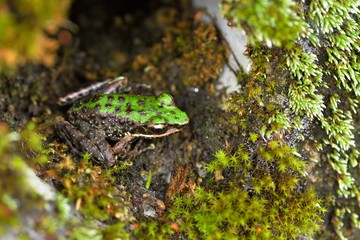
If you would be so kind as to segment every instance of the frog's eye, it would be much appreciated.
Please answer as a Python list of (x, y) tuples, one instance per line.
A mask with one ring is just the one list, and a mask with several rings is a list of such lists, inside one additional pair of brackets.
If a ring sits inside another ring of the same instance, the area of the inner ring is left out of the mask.
[(161, 106), (175, 106), (174, 100), (172, 96), (171, 95), (166, 93), (161, 93), (163, 94), (160, 94), (158, 98), (157, 97), (159, 103), (160, 103)]

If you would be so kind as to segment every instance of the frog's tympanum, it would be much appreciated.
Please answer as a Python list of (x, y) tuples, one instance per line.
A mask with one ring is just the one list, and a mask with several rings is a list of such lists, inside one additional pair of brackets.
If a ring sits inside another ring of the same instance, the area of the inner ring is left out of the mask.
[[(148, 96), (121, 94), (99, 94), (92, 97), (85, 102), (75, 104), (68, 112), (68, 122), (60, 117), (55, 126), (61, 137), (74, 149), (82, 153), (87, 152), (91, 153), (95, 160), (105, 165), (110, 166), (114, 164), (116, 160), (115, 156), (124, 153), (127, 145), (134, 137), (153, 138), (163, 137), (179, 131), (181, 127), (189, 123), (189, 119), (185, 112), (176, 107), (173, 98), (168, 93), (164, 93), (159, 96)], [(108, 141), (112, 142), (116, 142), (114, 146), (111, 146)]]

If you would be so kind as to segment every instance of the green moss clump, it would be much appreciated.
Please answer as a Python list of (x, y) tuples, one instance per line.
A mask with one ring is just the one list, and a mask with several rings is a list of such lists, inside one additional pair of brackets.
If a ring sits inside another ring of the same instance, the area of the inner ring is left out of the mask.
[(326, 211), (321, 205), (321, 201), (316, 196), (313, 188), (308, 188), (300, 184), (301, 175), (305, 173), (306, 164), (298, 158), (295, 150), (286, 145), (281, 145), (275, 141), (271, 141), (268, 146), (259, 148), (260, 155), (256, 159), (243, 147), (239, 148), (234, 154), (228, 154), (221, 150), (217, 152), (216, 157), (207, 167), (208, 172), (227, 175), (226, 180), (208, 179), (211, 185), (216, 187), (198, 187), (192, 196), (177, 196), (173, 198), (171, 208), (166, 216), (167, 221), (162, 225), (158, 222), (151, 222), (138, 232), (139, 237), (146, 237), (152, 239), (159, 237), (159, 229), (166, 230), (160, 235), (162, 239), (174, 233), (169, 222), (175, 223), (180, 227), (180, 232), (190, 239), (283, 239), (296, 238), (305, 234), (310, 237), (318, 230), (322, 221), (321, 215)]
[[(359, 37), (360, 33), (359, 16), (359, 1), (349, 0), (340, 2), (334, 1), (312, 1), (303, 5), (299, 4), (295, 9), (293, 1), (277, 1), (273, 2), (263, 1), (252, 1), (251, 8), (240, 0), (222, 1), (224, 15), (228, 17), (249, 35), (251, 47), (249, 52), (255, 67), (253, 72), (268, 86), (262, 91), (257, 82), (244, 88), (250, 88), (249, 93), (260, 106), (264, 105), (264, 98), (258, 97), (265, 93), (271, 93), (265, 89), (271, 89), (269, 81), (287, 83), (279, 85), (284, 89), (280, 94), (285, 95), (286, 99), (284, 107), (275, 106), (265, 101), (271, 116), (268, 120), (269, 125), (260, 126), (260, 135), (267, 139), (279, 135), (279, 131), (285, 130), (289, 133), (297, 135), (299, 140), (306, 140), (301, 132), (310, 124), (317, 126), (314, 141), (307, 140), (307, 144), (312, 144), (313, 148), (318, 150), (326, 156), (327, 168), (333, 170), (334, 179), (338, 186), (337, 197), (348, 199), (351, 203), (345, 205), (339, 202), (333, 201), (333, 227), (340, 238), (345, 238), (345, 232), (352, 228), (359, 229), (360, 225), (357, 202), (351, 200), (359, 196), (358, 166), (359, 156), (358, 143), (354, 131), (357, 127), (359, 115), (358, 106), (360, 98)], [(238, 97), (231, 103), (237, 103), (229, 108), (241, 114), (242, 108), (237, 102), (241, 101), (250, 108), (247, 98)], [(254, 21), (251, 17), (245, 18), (250, 12), (252, 17), (262, 15), (263, 23), (260, 19), (260, 24), (254, 26)], [(264, 42), (269, 46), (269, 42), (282, 48), (274, 48), (264, 51)], [(268, 63), (258, 58), (260, 51), (268, 56)], [(248, 126), (247, 121), (241, 121), (242, 127)], [(258, 67), (262, 64), (267, 65), (267, 70)], [(284, 79), (274, 79), (275, 74)], [(352, 224), (346, 226), (345, 221)], [(273, 35), (268, 29), (274, 30)], [(262, 41), (257, 43), (254, 39)]]
[(221, 151), (217, 153), (215, 160), (208, 165), (208, 171), (224, 171), (235, 170), (233, 179), (225, 185), (219, 184), (222, 189), (215, 192), (198, 188), (191, 200), (180, 198), (174, 199), (174, 207), (170, 213), (170, 217), (185, 223), (183, 227), (191, 238), (196, 239), (200, 236), (204, 236), (208, 239), (218, 239), (225, 236), (226, 239), (282, 239), (295, 238), (304, 234), (312, 237), (322, 221), (320, 215), (326, 210), (320, 206), (321, 201), (317, 199), (312, 188), (308, 189), (301, 187), (296, 173), (303, 173), (305, 165), (294, 153), (294, 149), (271, 142), (268, 147), (260, 149), (261, 154), (256, 161), (249, 161), (248, 153), (243, 147), (232, 155), (228, 155)]
[(222, 0), (220, 6), (225, 17), (234, 25), (246, 31), (251, 45), (257, 42), (264, 42), (269, 46), (275, 45), (276, 46), (284, 46), (284, 43), (291, 47), (296, 39), (307, 31), (307, 26), (297, 13), (300, 9), (294, 1), (288, 0), (267, 1), (257, 0)]

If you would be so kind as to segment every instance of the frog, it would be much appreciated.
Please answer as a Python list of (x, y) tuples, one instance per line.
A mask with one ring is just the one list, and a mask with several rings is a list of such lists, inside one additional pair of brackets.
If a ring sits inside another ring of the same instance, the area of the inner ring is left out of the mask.
[[(67, 120), (59, 116), (56, 120), (55, 128), (60, 137), (77, 153), (90, 153), (95, 162), (110, 167), (116, 164), (119, 155), (126, 154), (128, 144), (136, 138), (162, 138), (178, 132), (189, 123), (189, 118), (186, 113), (176, 106), (173, 97), (168, 93), (162, 93), (158, 96), (146, 95), (137, 95), (126, 93), (103, 92), (89, 94), (89, 98), (84, 94), (85, 90), (79, 90), (80, 94), (71, 94), (76, 96), (81, 95), (81, 100), (76, 102), (67, 112)], [(95, 87), (91, 86), (87, 88), (93, 90), (102, 84)]]

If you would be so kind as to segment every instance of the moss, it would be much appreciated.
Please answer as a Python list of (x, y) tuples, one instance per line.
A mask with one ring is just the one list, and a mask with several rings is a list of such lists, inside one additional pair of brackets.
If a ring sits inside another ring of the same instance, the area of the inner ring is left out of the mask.
[[(194, 129), (194, 136), (208, 138), (217, 138), (225, 148), (217, 150), (212, 160), (206, 164), (207, 177), (192, 182), (198, 185), (195, 191), (174, 191), (166, 203), (166, 214), (145, 221), (135, 220), (129, 212), (128, 195), (119, 187), (115, 176), (120, 176), (130, 163), (124, 163), (111, 170), (92, 164), (86, 154), (79, 163), (66, 155), (64, 146), (53, 141), (50, 149), (44, 150), (40, 143), (42, 139), (37, 137), (31, 129), (23, 134), (28, 140), (27, 148), (31, 154), (38, 153), (27, 163), (40, 171), (43, 178), (51, 180), (65, 196), (56, 201), (60, 216), (44, 217), (39, 228), (52, 233), (69, 218), (65, 202), (74, 203), (75, 209), (86, 219), (80, 224), (69, 223), (68, 237), (73, 239), (96, 238), (131, 238), (126, 230), (130, 228), (138, 238), (167, 239), (174, 237), (195, 239), (204, 238), (254, 239), (271, 238), (283, 239), (314, 235), (323, 221), (324, 205), (306, 179), (311, 164), (307, 165), (308, 156), (302, 149), (303, 143), (313, 137), (315, 147), (327, 155), (326, 161), (316, 160), (334, 170), (327, 180), (337, 179), (339, 196), (346, 199), (346, 205), (336, 200), (335, 195), (325, 199), (336, 207), (331, 221), (337, 236), (344, 238), (350, 234), (343, 232), (348, 227), (345, 223), (349, 220), (354, 228), (359, 228), (356, 204), (351, 198), (358, 195), (358, 183), (354, 178), (359, 155), (354, 134), (354, 119), (358, 118), (357, 106), (359, 101), (358, 67), (358, 6), (356, 1), (346, 1), (340, 4), (330, 1), (312, 1), (309, 6), (291, 1), (237, 1), (223, 0), (222, 6), (225, 16), (229, 17), (231, 23), (245, 30), (249, 38), (247, 53), (253, 64), (251, 73), (238, 75), (241, 91), (227, 98), (227, 113), (221, 112), (231, 129), (202, 132)], [(132, 63), (130, 76), (142, 83), (150, 82), (160, 89), (169, 87), (173, 90), (180, 85), (171, 79), (180, 79), (184, 84), (205, 88), (210, 94), (215, 92), (214, 83), (226, 58), (226, 48), (219, 43), (216, 30), (212, 25), (192, 20), (192, 16), (184, 14), (179, 19), (175, 9), (171, 7), (158, 16), (164, 35), (161, 42), (155, 44), (145, 53), (138, 55)], [(9, 171), (18, 175), (9, 162), (21, 169), (25, 156), (19, 153), (19, 134), (3, 130), (5, 138), (0, 139), (0, 155), (13, 159), (0, 168), (2, 174)], [(1, 219), (12, 225), (19, 224), (20, 215), (15, 201), (21, 198), (6, 189), (7, 194), (0, 200), (2, 206)], [(307, 131), (310, 124), (317, 124), (319, 130), (317, 136), (311, 136)], [(207, 154), (216, 147), (211, 143), (199, 149)], [(205, 155), (196, 152), (179, 158), (201, 158)], [(31, 194), (28, 202), (43, 208), (42, 202), (33, 199)], [(52, 160), (44, 165), (45, 153), (50, 154)], [(151, 189), (157, 173), (147, 182)], [(206, 110), (213, 111), (214, 107), (208, 100)], [(101, 227), (93, 223), (92, 219), (101, 220)], [(20, 189), (22, 178), (18, 178), (16, 184)], [(201, 117), (207, 118), (207, 113), (200, 112)], [(197, 122), (200, 117), (195, 115), (192, 121)], [(200, 100), (199, 96), (195, 103), (198, 108)], [(19, 192), (29, 193), (21, 187)], [(187, 144), (189, 148), (196, 148), (191, 144)]]
[[(358, 1), (349, 0), (340, 2), (334, 1), (312, 1), (307, 5), (298, 4), (296, 9), (291, 1), (272, 2), (252, 1), (257, 7), (247, 9), (244, 1), (222, 1), (223, 14), (249, 35), (251, 48), (249, 52), (254, 64), (254, 72), (259, 80), (259, 75), (266, 73), (258, 66), (263, 63), (274, 72), (266, 71), (267, 75), (265, 85), (270, 85), (268, 81), (283, 82), (279, 79), (274, 79), (272, 75), (282, 76), (286, 81), (284, 94), (288, 101), (284, 107), (271, 105), (267, 110), (273, 112), (268, 120), (269, 125), (260, 126), (260, 135), (266, 138), (274, 137), (285, 130), (293, 135), (305, 140), (301, 133), (310, 122), (317, 127), (313, 142), (314, 148), (319, 149), (326, 157), (328, 169), (332, 169), (337, 176), (335, 180), (338, 186), (337, 197), (348, 199), (351, 206), (334, 201), (333, 210), (336, 216), (332, 219), (333, 227), (340, 238), (345, 238), (344, 232), (348, 232), (349, 226), (344, 222), (351, 222), (350, 229), (359, 229), (359, 219), (356, 213), (358, 209), (354, 201), (349, 200), (359, 195), (359, 182), (355, 179), (359, 177), (355, 169), (358, 164), (359, 153), (354, 130), (357, 126), (358, 112), (357, 107), (360, 95), (359, 88), (359, 21)], [(252, 80), (253, 84), (247, 84), (244, 91), (249, 91), (249, 96), (262, 107), (264, 103), (259, 97), (260, 92), (257, 83)], [(248, 99), (238, 95), (231, 103), (230, 109), (239, 113), (243, 111), (239, 101), (249, 108)], [(259, 49), (264, 52), (263, 42), (269, 45), (276, 45), (282, 48), (272, 48), (266, 53), (269, 64), (258, 58)], [(254, 17), (264, 13), (264, 21), (270, 19), (274, 20), (256, 25), (251, 17), (245, 18), (250, 12)], [(246, 129), (250, 124), (241, 121), (240, 125)], [(271, 94), (271, 87), (265, 87), (267, 93)], [(281, 69), (274, 70), (273, 65), (278, 65)], [(270, 28), (276, 32), (271, 35)], [(292, 34), (288, 33), (291, 28)], [(234, 121), (240, 120), (236, 117)], [(264, 41), (261, 43), (256, 40)]]
[(71, 1), (29, 1), (18, 0), (9, 2), (10, 1), (0, 1), (1, 8), (0, 11), (0, 43), (1, 47), (0, 62), (0, 70), (13, 68), (17, 65), (23, 64), (30, 60), (49, 65), (54, 63), (55, 55), (59, 42), (47, 37), (44, 30), (49, 34), (55, 34), (60, 24), (64, 24), (66, 18), (65, 15), (70, 5)]
[(210, 81), (214, 81), (218, 77), (222, 70), (223, 64), (226, 58), (227, 52), (226, 47), (220, 44), (215, 27), (211, 24), (206, 24), (198, 21), (190, 22), (188, 18), (184, 18), (174, 27), (165, 28), (165, 32), (162, 42), (153, 46), (148, 53), (140, 54), (136, 57), (132, 64), (133, 70), (139, 71), (144, 68), (144, 73), (140, 78), (159, 80), (170, 74), (170, 76), (176, 73), (168, 73), (169, 68), (175, 69), (178, 68), (180, 78), (179, 80), (189, 86), (203, 86)]
[(243, 0), (222, 0), (221, 5), (224, 16), (229, 19), (233, 26), (236, 26), (246, 31), (251, 45), (257, 42), (264, 42), (269, 46), (275, 45), (278, 46), (284, 46), (285, 43), (290, 47), (296, 39), (307, 31), (307, 26), (297, 12), (300, 12), (300, 7), (293, 1), (288, 0), (282, 1), (265, 1), (253, 0), (249, 1)]
[(76, 228), (72, 233), (67, 239), (75, 240), (90, 239), (131, 239), (130, 234), (126, 231), (125, 230), (125, 224), (121, 222), (122, 223), (117, 223), (104, 227), (103, 229), (99, 229), (95, 226), (91, 226), (90, 224), (86, 226)]
[[(130, 205), (128, 197), (125, 191), (118, 187), (115, 175), (120, 174), (128, 165), (127, 161), (109, 170), (98, 165), (94, 165), (90, 160), (91, 154), (85, 154), (80, 161), (73, 160), (71, 156), (65, 154), (67, 149), (61, 144), (53, 143), (53, 150), (50, 155), (53, 160), (49, 162), (44, 168), (42, 177), (46, 179), (51, 179), (58, 189), (68, 202), (74, 205), (74, 210), (83, 216), (83, 221), (80, 223), (71, 223), (71, 219), (68, 219), (69, 227), (69, 235), (70, 239), (96, 238), (103, 239), (129, 239), (130, 235), (125, 226), (135, 220), (129, 210)], [(94, 223), (94, 219), (99, 222), (104, 224), (100, 226)]]
[(140, 223), (135, 225), (134, 223), (133, 227), (135, 236), (142, 239), (144, 238), (151, 239), (160, 239), (158, 240), (164, 239), (168, 239), (168, 237), (177, 231), (173, 230), (178, 228), (178, 226), (177, 225), (168, 221), (162, 222), (164, 221), (152, 221), (148, 220), (150, 221), (144, 221)]
[[(215, 155), (215, 159), (206, 165), (207, 171), (212, 174), (189, 196), (178, 195), (173, 197), (167, 213), (156, 225), (168, 226), (169, 222), (175, 222), (184, 238), (195, 239), (201, 238), (208, 239), (284, 239), (295, 238), (306, 235), (310, 237), (314, 236), (323, 221), (322, 217), (326, 210), (322, 205), (322, 201), (317, 197), (314, 188), (305, 186), (307, 164), (290, 142), (294, 142), (299, 132), (293, 129), (302, 120), (290, 118), (289, 100), (280, 96), (288, 89), (288, 83), (282, 80), (280, 76), (286, 76), (286, 71), (273, 67), (279, 65), (285, 65), (287, 60), (278, 58), (278, 62), (269, 64), (267, 60), (277, 56), (281, 49), (274, 51), (259, 45), (249, 49), (249, 54), (256, 63), (250, 74), (251, 78), (242, 85), (241, 92), (233, 94), (227, 101), (227, 114), (225, 119), (231, 119), (230, 123), (239, 127), (236, 137), (242, 144), (229, 146), (226, 150), (218, 150)], [(149, 236), (149, 232), (146, 228), (137, 236), (142, 237)], [(265, 74), (265, 71), (274, 68), (274, 75)], [(162, 237), (170, 236), (176, 233), (166, 232)]]
[[(56, 149), (62, 145), (52, 145), (52, 148), (43, 148), (43, 142), (44, 138), (36, 133), (34, 124), (30, 124), (20, 132), (10, 132), (6, 125), (0, 121), (0, 132), (1, 136), (0, 143), (0, 176), (2, 180), (0, 184), (2, 193), (0, 199), (0, 235), (9, 234), (24, 239), (30, 239), (31, 234), (29, 228), (47, 236), (56, 236), (61, 239), (64, 235), (66, 229), (67, 239), (83, 239), (90, 236), (98, 236), (104, 239), (129, 239), (130, 235), (125, 229), (126, 223), (130, 221), (125, 205), (121, 203), (120, 195), (114, 186), (114, 179), (109, 171), (102, 170), (97, 166), (93, 166), (86, 157), (79, 163), (73, 163), (69, 157), (55, 164), (48, 159), (57, 159), (64, 150)], [(38, 170), (42, 178), (53, 181), (61, 189), (63, 194), (41, 190), (29, 181), (34, 181), (30, 166)], [(111, 219), (111, 223), (105, 227), (96, 226), (91, 219), (96, 219), (104, 221)], [(74, 204), (76, 210), (82, 213), (84, 218), (81, 222), (71, 211), (70, 203)]]
[[(212, 173), (219, 170), (227, 174), (226, 180), (215, 181), (215, 186), (198, 187), (192, 196), (177, 196), (172, 199), (172, 207), (164, 218), (169, 220), (162, 222), (151, 222), (137, 232), (139, 238), (146, 237), (152, 239), (165, 238), (175, 233), (170, 224), (175, 222), (179, 227), (180, 233), (191, 239), (293, 239), (305, 234), (311, 238), (319, 227), (322, 220), (321, 216), (325, 211), (315, 193), (313, 188), (304, 187), (300, 183), (300, 176), (304, 173), (305, 163), (295, 155), (295, 150), (287, 146), (272, 142), (265, 148), (258, 151), (263, 153), (250, 161), (248, 150), (243, 147), (239, 148), (234, 154), (230, 155), (221, 150), (216, 153), (216, 158), (207, 166), (207, 170)], [(268, 153), (269, 159), (265, 160)], [(164, 232), (159, 232), (160, 228)]]
[[(33, 211), (45, 212), (46, 204), (44, 198), (34, 186), (27, 182), (33, 180), (30, 174), (31, 171), (28, 165), (33, 166), (43, 164), (47, 161), (47, 156), (41, 153), (43, 150), (41, 143), (43, 138), (34, 132), (34, 125), (30, 124), (20, 133), (14, 132), (10, 132), (7, 126), (2, 122), (0, 122), (0, 175), (1, 179), (0, 186), (2, 193), (0, 199), (0, 234), (9, 233), (9, 230), (18, 228), (21, 233), (27, 235), (26, 229), (20, 227), (27, 221), (23, 218), (23, 214)], [(40, 229), (50, 232), (54, 230), (45, 225), (39, 225)]]

